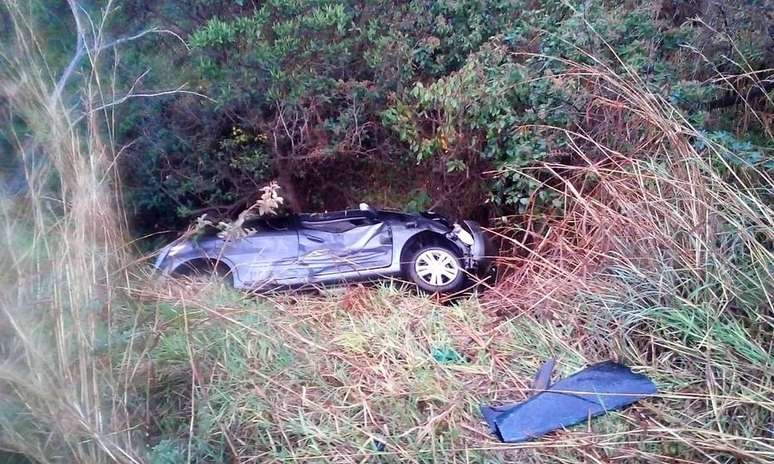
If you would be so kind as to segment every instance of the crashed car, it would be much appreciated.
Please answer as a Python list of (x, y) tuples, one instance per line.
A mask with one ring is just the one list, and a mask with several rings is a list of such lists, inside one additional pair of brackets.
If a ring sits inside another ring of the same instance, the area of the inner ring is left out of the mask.
[(489, 269), (487, 241), (478, 224), (468, 220), (456, 222), (434, 213), (411, 214), (366, 208), (322, 213), (257, 218), (245, 222), (244, 228), (250, 232), (242, 238), (230, 241), (214, 229), (195, 238), (177, 240), (160, 251), (154, 266), (164, 275), (218, 275), (238, 289), (257, 290), (272, 288), (348, 282), (384, 278), (403, 278), (416, 284), (418, 288), (426, 292), (451, 293), (463, 289), (471, 276), (481, 275)]

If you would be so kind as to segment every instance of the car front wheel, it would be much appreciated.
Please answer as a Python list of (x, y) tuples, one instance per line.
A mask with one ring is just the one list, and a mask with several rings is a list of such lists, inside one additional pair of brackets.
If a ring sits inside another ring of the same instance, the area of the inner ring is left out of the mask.
[(461, 289), (466, 279), (459, 259), (454, 252), (446, 248), (437, 246), (431, 246), (420, 249), (414, 253), (408, 267), (408, 276), (421, 290), (432, 293), (452, 293)]

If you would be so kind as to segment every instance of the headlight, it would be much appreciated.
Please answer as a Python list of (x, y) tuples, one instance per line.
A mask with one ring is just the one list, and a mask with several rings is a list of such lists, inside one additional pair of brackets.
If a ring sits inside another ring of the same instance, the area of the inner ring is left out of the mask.
[(464, 229), (456, 222), (453, 227), (452, 233), (463, 243), (468, 246), (473, 246), (475, 242), (473, 236), (469, 232)]

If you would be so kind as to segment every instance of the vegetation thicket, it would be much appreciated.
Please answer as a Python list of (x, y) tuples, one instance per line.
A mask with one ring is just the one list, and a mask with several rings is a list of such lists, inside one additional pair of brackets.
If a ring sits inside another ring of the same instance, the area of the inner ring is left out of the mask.
[[(407, 2), (336, 0), (123, 0), (1, 0), (0, 10), (0, 164), (3, 186), (0, 202), (0, 449), (19, 462), (482, 462), (774, 462), (774, 376), (772, 114), (774, 110), (774, 7), (768, 2), (711, 0), (609, 1), (514, 0)], [(149, 273), (145, 251), (202, 214), (235, 219), (274, 179), (291, 209), (332, 209), (366, 203), (415, 210), (431, 207), (484, 221), (500, 240), (499, 279), (484, 292), (448, 302), (417, 295), (399, 282), (352, 286), (320, 295), (287, 293), (258, 296), (236, 293), (215, 282), (203, 287), (156, 282)], [(479, 404), (526, 399), (536, 367), (553, 356), (563, 377), (595, 361), (614, 358), (653, 378), (661, 394), (629, 408), (524, 444), (501, 444), (487, 431), (478, 412)]]

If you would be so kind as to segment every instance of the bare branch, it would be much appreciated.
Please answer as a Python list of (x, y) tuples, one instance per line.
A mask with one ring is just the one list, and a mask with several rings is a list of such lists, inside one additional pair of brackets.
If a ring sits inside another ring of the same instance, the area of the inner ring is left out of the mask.
[(119, 99), (105, 104), (91, 110), (89, 113), (103, 110), (107, 108), (121, 104), (132, 98), (149, 97), (156, 97), (175, 94), (185, 94), (197, 96), (205, 99), (216, 104), (217, 101), (206, 95), (193, 91), (183, 90), (188, 84), (184, 84), (176, 89), (164, 91), (145, 93), (130, 93), (125, 95)]
[(78, 64), (85, 54), (85, 47), (84, 32), (78, 12), (78, 6), (74, 0), (68, 0), (68, 6), (69, 6), (76, 24), (76, 50), (75, 54), (61, 76), (56, 85), (54, 90), (49, 98), (50, 105), (55, 104), (61, 97), (64, 88), (68, 80), (75, 70)]
[(187, 50), (191, 50), (190, 49), (183, 39), (177, 34), (172, 31), (164, 29), (153, 28), (145, 30), (131, 36), (120, 38), (96, 48), (100, 51), (118, 46), (141, 38), (149, 34), (169, 34), (180, 40)]
[(153, 28), (145, 30), (131, 36), (119, 38), (106, 44), (89, 48), (85, 39), (85, 32), (78, 10), (83, 8), (77, 4), (75, 0), (67, 0), (76, 25), (76, 52), (58, 80), (54, 90), (49, 98), (50, 104), (55, 104), (61, 97), (63, 91), (68, 81), (87, 52), (92, 52), (97, 53), (141, 38), (150, 34), (169, 34), (176, 38), (189, 50), (191, 49), (186, 42), (176, 33), (170, 30), (164, 29)]

